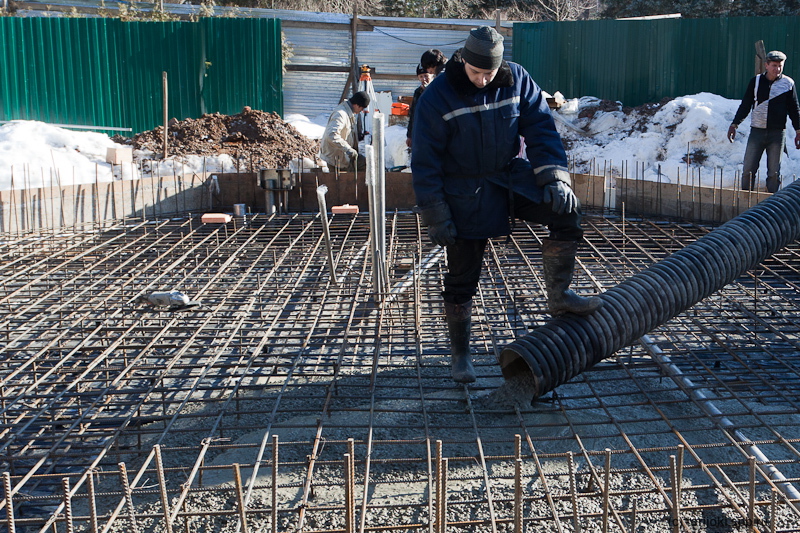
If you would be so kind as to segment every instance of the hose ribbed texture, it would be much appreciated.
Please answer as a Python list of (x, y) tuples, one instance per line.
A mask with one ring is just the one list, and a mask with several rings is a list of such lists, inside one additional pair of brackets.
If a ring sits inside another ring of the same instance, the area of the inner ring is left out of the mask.
[(535, 399), (573, 378), (733, 281), (790, 243), (800, 238), (800, 179), (789, 186), (689, 245), (600, 295), (605, 304), (601, 309), (586, 317), (570, 315), (554, 319), (505, 347), (500, 354), (500, 365), (506, 378), (517, 374), (521, 359), (529, 367), (536, 381)]

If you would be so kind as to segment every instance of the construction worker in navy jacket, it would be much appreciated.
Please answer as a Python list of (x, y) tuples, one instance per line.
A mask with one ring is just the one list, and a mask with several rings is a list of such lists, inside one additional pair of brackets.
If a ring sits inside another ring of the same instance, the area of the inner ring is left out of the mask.
[[(502, 60), (504, 38), (491, 27), (484, 26), (471, 30), (464, 46), (448, 63), (443, 74), (432, 81), (417, 103), (413, 135), (412, 172), (418, 212), (432, 242), (446, 248), (448, 265), (443, 294), (446, 321), (450, 339), (452, 376), (455, 382), (470, 383), (476, 380), (470, 349), (471, 306), (479, 280), (483, 255), (488, 239), (510, 234), (510, 219), (516, 218), (548, 226), (550, 234), (542, 246), (543, 270), (550, 313), (554, 316), (570, 313), (586, 315), (601, 307), (602, 301), (596, 297), (583, 298), (568, 289), (573, 277), (577, 245), (582, 236), (580, 203), (572, 190), (564, 148), (541, 90), (522, 66)], [(523, 138), (527, 159), (519, 157)]]

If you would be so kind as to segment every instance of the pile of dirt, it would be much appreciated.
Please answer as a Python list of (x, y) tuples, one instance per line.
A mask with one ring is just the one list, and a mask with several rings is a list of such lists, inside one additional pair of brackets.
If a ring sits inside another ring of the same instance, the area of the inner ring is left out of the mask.
[[(291, 125), (283, 121), (278, 114), (256, 110), (246, 107), (237, 115), (224, 115), (219, 113), (205, 114), (197, 119), (171, 120), (169, 126), (168, 153), (169, 157), (192, 155), (213, 155), (228, 154), (238, 162), (242, 170), (265, 168), (287, 168), (290, 160), (299, 157), (309, 157), (313, 159), (318, 152), (319, 142), (305, 137)], [(134, 149), (151, 151), (157, 156), (163, 152), (163, 128), (159, 127), (152, 130), (140, 133), (129, 139), (117, 136), (113, 140), (118, 143), (132, 145)]]

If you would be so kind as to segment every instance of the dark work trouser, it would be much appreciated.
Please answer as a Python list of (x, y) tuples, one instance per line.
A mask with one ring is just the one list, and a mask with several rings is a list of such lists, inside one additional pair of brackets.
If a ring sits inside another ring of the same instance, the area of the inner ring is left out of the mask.
[[(456, 243), (447, 247), (448, 272), (444, 278), (443, 299), (448, 303), (461, 304), (471, 300), (476, 293), (481, 272), (483, 256), (488, 239), (464, 239), (456, 238)], [(550, 232), (549, 238), (553, 240), (568, 241), (580, 241), (583, 235), (581, 224), (582, 214), (579, 207), (575, 212), (559, 215), (554, 212), (550, 203), (536, 203), (522, 196), (514, 194), (514, 210), (515, 218), (546, 226)]]
[(767, 172), (766, 187), (769, 193), (777, 192), (781, 184), (780, 173), (781, 159), (785, 144), (785, 130), (780, 130), (756, 128), (751, 128), (745, 152), (741, 186), (742, 190), (754, 190), (756, 185), (755, 180), (762, 156), (765, 151), (767, 156)]

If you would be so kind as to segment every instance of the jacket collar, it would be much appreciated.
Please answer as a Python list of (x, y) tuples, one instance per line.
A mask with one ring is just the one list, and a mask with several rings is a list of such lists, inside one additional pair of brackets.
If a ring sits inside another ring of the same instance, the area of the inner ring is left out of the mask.
[[(445, 67), (444, 74), (447, 80), (460, 96), (472, 96), (481, 90), (470, 81), (466, 73), (463, 61), (456, 58), (451, 58)], [(511, 87), (514, 83), (513, 74), (507, 62), (503, 60), (496, 76), (491, 83), (487, 85), (486, 90), (492, 90), (505, 87)]]

